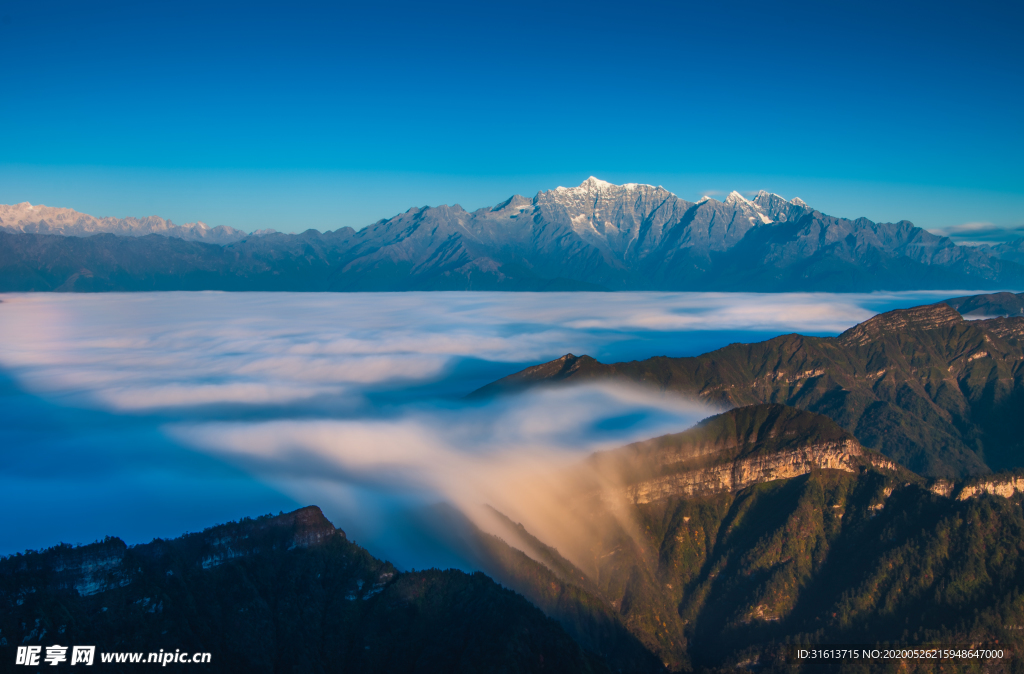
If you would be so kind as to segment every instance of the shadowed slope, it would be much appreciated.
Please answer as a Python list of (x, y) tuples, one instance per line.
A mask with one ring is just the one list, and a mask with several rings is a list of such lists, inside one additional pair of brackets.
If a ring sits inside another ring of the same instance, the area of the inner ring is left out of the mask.
[[(0, 559), (0, 657), (13, 664), (15, 645), (93, 644), (103, 651), (159, 651), (210, 652), (212, 672), (439, 672), (607, 672), (597, 657), (587, 655), (559, 626), (526, 601), (480, 574), (436, 570), (402, 573), (351, 542), (313, 506), (292, 513), (224, 525), (174, 539), (127, 547), (118, 538), (78, 548), (65, 546)], [(100, 665), (102, 671), (136, 671), (136, 665)]]
[(996, 293), (954, 298), (944, 301), (966, 317), (971, 318), (1012, 317), (1024, 315), (1024, 293), (1015, 294), (1007, 292)]

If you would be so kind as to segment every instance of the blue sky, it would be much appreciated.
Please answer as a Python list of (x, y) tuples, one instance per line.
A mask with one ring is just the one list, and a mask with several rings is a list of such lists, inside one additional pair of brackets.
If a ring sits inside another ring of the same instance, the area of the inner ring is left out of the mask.
[(290, 231), (364, 225), (418, 204), (459, 203), (468, 209), (492, 204), (510, 195), (578, 183), (591, 174), (611, 181), (661, 184), (685, 198), (763, 188), (803, 199), (829, 213), (885, 220), (910, 219), (928, 229), (986, 222), (999, 229), (1024, 226), (1024, 76), (1024, 6), (1010, 2), (951, 5), (893, 2), (403, 3), (4, 2), (0, 2), (0, 64), (7, 100), (0, 110), (0, 203), (26, 201), (68, 207), (101, 216), (158, 215), (176, 220)]

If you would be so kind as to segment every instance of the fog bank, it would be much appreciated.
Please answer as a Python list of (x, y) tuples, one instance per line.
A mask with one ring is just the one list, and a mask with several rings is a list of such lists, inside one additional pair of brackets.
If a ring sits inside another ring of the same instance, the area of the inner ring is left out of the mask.
[(592, 451), (683, 429), (713, 411), (693, 401), (608, 386), (533, 392), (492, 401), (468, 403), (462, 397), (476, 388), (523, 367), (573, 352), (608, 361), (697, 354), (737, 341), (758, 341), (781, 333), (836, 334), (879, 311), (931, 302), (959, 293), (875, 293), (871, 295), (679, 293), (402, 293), (358, 294), (200, 293), (3, 295), (0, 305), (0, 459), (0, 507), (23, 514), (0, 534), (0, 554), (64, 542), (81, 543), (116, 534), (132, 543), (203, 528), (229, 519), (310, 504), (320, 504), (330, 518), (373, 552), (405, 566), (460, 564), (460, 559), (421, 531), (411, 513), (425, 505), (446, 501), (472, 517), (480, 504), (489, 504), (554, 541), (566, 539), (574, 523), (551, 515), (564, 495), (558, 481), (564, 468)]

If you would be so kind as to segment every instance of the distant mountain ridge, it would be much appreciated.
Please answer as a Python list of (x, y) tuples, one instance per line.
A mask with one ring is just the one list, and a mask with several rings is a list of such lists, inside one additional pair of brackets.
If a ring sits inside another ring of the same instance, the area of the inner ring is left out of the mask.
[(180, 226), (156, 216), (137, 218), (132, 217), (120, 219), (111, 217), (99, 218), (66, 208), (51, 207), (23, 202), (15, 205), (0, 205), (0, 227), (17, 232), (81, 237), (104, 233), (136, 237), (152, 234), (222, 245), (239, 241), (249, 236), (244, 231), (225, 226), (210, 227), (203, 222), (187, 223)]
[(908, 223), (876, 223), (863, 218), (853, 220), (825, 215), (801, 201), (761, 191), (751, 200), (734, 191), (723, 201), (707, 198), (691, 203), (660, 187), (637, 184), (614, 185), (592, 177), (575, 187), (541, 191), (531, 199), (516, 194), (496, 206), (469, 212), (457, 205), (415, 208), (363, 228), (283, 234), (262, 231), (248, 235), (233, 229), (209, 228), (201, 223), (179, 227), (159, 218), (97, 219), (69, 210), (23, 205), (0, 207), (0, 291), (125, 291), (191, 289), (328, 291), (451, 290), (670, 290), (847, 291), (1024, 287), (1024, 260), (1010, 247), (965, 247)]

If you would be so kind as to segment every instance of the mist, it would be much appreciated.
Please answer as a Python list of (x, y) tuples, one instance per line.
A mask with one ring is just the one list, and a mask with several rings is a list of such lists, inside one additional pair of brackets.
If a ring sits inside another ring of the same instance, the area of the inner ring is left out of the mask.
[(484, 506), (491, 506), (577, 562), (587, 529), (567, 504), (578, 496), (567, 477), (589, 453), (683, 429), (718, 411), (695, 401), (645, 390), (606, 385), (539, 390), (483, 402), (463, 399), (476, 388), (527, 366), (572, 353), (610, 361), (699, 354), (733, 342), (758, 341), (782, 333), (834, 335), (880, 311), (936, 301), (963, 293), (874, 293), (869, 295), (681, 293), (383, 293), (379, 294), (171, 293), (80, 295), (4, 295), (0, 304), (0, 457), (0, 506), (21, 514), (0, 532), (0, 554), (117, 534), (131, 544), (198, 530), (227, 520), (315, 504), (353, 539), (401, 568), (472, 567), (473, 562), (422, 523), (425, 509), (447, 503), (485, 531), (509, 535)]

